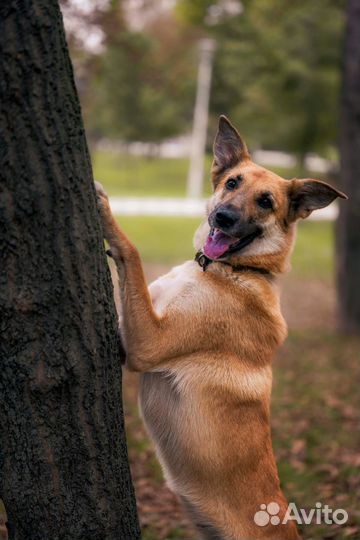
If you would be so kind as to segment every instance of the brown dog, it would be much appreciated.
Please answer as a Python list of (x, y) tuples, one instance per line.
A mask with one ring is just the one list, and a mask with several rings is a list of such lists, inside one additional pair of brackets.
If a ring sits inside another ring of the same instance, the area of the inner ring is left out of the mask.
[[(337, 197), (346, 198), (344, 194), (325, 183), (313, 179), (287, 181), (252, 162), (245, 144), (236, 130), (225, 117), (221, 117), (215, 142), (212, 175), (214, 194), (209, 202), (207, 219), (195, 234), (195, 245), (199, 252), (195, 261), (185, 262), (147, 288), (138, 252), (119, 228), (111, 213), (107, 197), (99, 184), (97, 191), (104, 232), (119, 272), (122, 312), (122, 334), (127, 355), (126, 366), (141, 373), (140, 403), (145, 424), (154, 443), (168, 484), (180, 498), (202, 535), (210, 539), (294, 539), (299, 537), (293, 522), (282, 523), (288, 505), (281, 491), (271, 442), (269, 414), (272, 377), (271, 362), (276, 350), (283, 342), (288, 331), (280, 310), (278, 292), (274, 282), (276, 275), (287, 270), (294, 240), (296, 219), (307, 217), (313, 210), (327, 206)], [(278, 503), (280, 521), (260, 526), (254, 522), (254, 513), (269, 502)]]

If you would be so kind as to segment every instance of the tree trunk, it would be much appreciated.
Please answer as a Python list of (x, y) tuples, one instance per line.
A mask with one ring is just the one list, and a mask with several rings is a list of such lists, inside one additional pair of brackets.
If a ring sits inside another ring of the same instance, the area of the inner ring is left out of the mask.
[(131, 540), (140, 536), (132, 484), (128, 464), (121, 399), (121, 363), (123, 352), (118, 332), (110, 277), (105, 258), (90, 163), (72, 71), (65, 40), (61, 14), (56, 0), (5, 0), (0, 6), (0, 181), (0, 244), (1, 262), (0, 285), (0, 386), (1, 396), (0, 497), (4, 500), (8, 515), (9, 539), (44, 540), (76, 539)]
[(340, 329), (346, 332), (360, 332), (360, 289), (359, 285), (360, 275), (360, 97), (360, 41), (359, 37), (360, 23), (360, 4), (358, 0), (348, 0), (347, 15), (347, 23), (343, 61), (343, 78), (341, 100), (340, 149), (341, 163), (341, 187), (348, 196), (349, 200), (340, 205), (340, 214), (337, 226), (337, 280)]

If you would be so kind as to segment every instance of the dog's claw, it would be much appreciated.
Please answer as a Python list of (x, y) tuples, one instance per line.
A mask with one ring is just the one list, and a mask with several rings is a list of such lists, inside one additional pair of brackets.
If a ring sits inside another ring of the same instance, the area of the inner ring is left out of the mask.
[(107, 198), (107, 195), (101, 183), (97, 181), (94, 182), (97, 194)]

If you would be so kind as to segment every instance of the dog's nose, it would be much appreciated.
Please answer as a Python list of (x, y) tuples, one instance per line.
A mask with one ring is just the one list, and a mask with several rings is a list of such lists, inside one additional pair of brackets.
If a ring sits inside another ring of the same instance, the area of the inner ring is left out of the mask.
[(233, 226), (236, 222), (238, 220), (238, 216), (237, 213), (232, 210), (224, 208), (222, 208), (217, 211), (215, 215), (215, 225), (221, 228), (229, 228)]

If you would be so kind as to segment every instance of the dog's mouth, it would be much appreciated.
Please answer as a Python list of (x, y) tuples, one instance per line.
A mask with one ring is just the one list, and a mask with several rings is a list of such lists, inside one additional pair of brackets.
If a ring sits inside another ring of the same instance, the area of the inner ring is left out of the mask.
[(219, 259), (224, 256), (238, 251), (248, 245), (257, 237), (262, 233), (261, 229), (257, 228), (252, 232), (239, 239), (235, 237), (228, 235), (218, 228), (211, 228), (210, 232), (206, 240), (203, 251), (206, 256), (211, 259)]

